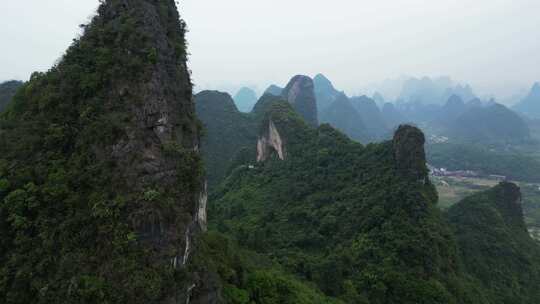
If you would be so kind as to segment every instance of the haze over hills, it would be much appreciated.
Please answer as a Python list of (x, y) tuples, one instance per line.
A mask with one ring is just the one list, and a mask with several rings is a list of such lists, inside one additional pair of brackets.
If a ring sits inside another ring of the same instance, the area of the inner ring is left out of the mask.
[(314, 81), (315, 93), (317, 101), (317, 105), (319, 113), (320, 114), (327, 110), (327, 109), (336, 99), (344, 94), (336, 90), (330, 80), (321, 74), (317, 74), (312, 81)]
[(367, 142), (372, 140), (360, 114), (345, 94), (340, 93), (330, 105), (326, 107), (321, 116), (321, 123), (327, 123), (344, 133), (351, 138), (359, 142)]
[(8, 105), (11, 101), (17, 90), (19, 88), (23, 85), (23, 82), (19, 81), (8, 81), (6, 82), (0, 83), (0, 112), (2, 112)]
[(271, 85), (265, 90), (264, 94), (271, 94), (277, 96), (281, 96), (282, 92), (283, 92), (283, 88), (280, 87), (276, 85)]
[(449, 126), (449, 134), (461, 138), (471, 141), (498, 142), (496, 141), (507, 142), (516, 142), (528, 140), (530, 136), (529, 128), (525, 121), (519, 116), (503, 105), (498, 104), (494, 104), (486, 107), (475, 107), (470, 109), (457, 117)]
[(352, 97), (351, 102), (360, 115), (361, 119), (365, 123), (367, 132), (376, 140), (382, 140), (385, 135), (390, 132), (380, 110), (374, 100), (364, 95), (359, 97)]
[(282, 96), (290, 103), (298, 114), (307, 122), (313, 126), (318, 125), (318, 117), (317, 102), (314, 90), (314, 85), (313, 81), (310, 77), (302, 75), (297, 75), (292, 78), (282, 92)]
[(234, 97), (234, 101), (239, 111), (244, 112), (250, 112), (255, 104), (257, 100), (257, 96), (255, 92), (251, 89), (246, 87), (242, 87), (236, 94)]
[(540, 118), (540, 82), (536, 82), (531, 89), (527, 96), (516, 105), (515, 105), (514, 109), (524, 114), (533, 118)]

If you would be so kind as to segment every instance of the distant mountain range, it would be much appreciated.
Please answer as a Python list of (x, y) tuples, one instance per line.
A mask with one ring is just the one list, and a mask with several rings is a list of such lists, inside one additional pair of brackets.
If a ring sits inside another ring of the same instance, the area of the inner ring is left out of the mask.
[(515, 104), (514, 109), (532, 118), (540, 119), (540, 83), (538, 82), (533, 85), (528, 95), (516, 105)]
[(276, 85), (271, 85), (265, 90), (264, 94), (269, 94), (277, 96), (281, 96), (282, 92), (283, 92), (283, 88), (280, 87)]
[(336, 90), (331, 81), (325, 76), (321, 74), (317, 74), (314, 78), (314, 82), (315, 92), (319, 114), (323, 113), (335, 100), (343, 94), (343, 93)]
[(330, 124), (335, 128), (348, 135), (350, 138), (360, 142), (367, 142), (371, 140), (367, 128), (364, 124), (360, 113), (353, 105), (348, 97), (344, 93), (340, 93), (330, 105), (325, 108), (321, 115), (321, 122)]
[(475, 98), (472, 88), (468, 85), (463, 86), (459, 85), (455, 85), (449, 77), (442, 77), (433, 79), (428, 77), (424, 77), (422, 78), (409, 78), (404, 84), (400, 95), (398, 98), (401, 102), (410, 103), (437, 104), (444, 104), (451, 95), (456, 95), (465, 100), (469, 100)]
[(234, 101), (239, 111), (244, 112), (250, 112), (257, 101), (257, 96), (254, 90), (251, 89), (247, 87), (242, 87), (237, 93), (234, 97)]

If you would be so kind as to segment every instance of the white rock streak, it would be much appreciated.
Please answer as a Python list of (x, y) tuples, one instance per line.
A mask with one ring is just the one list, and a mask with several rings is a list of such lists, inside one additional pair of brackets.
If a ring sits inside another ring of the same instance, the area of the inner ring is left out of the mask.
[(270, 156), (271, 148), (277, 152), (278, 156), (281, 160), (285, 160), (285, 153), (282, 140), (280, 135), (272, 120), (270, 120), (269, 123), (268, 133), (259, 138), (257, 145), (257, 161), (259, 162), (264, 161)]
[(203, 188), (200, 194), (199, 195), (199, 202), (197, 216), (197, 221), (202, 231), (206, 231), (207, 229), (207, 204), (208, 198), (207, 187), (207, 183), (205, 182), (203, 186)]
[(190, 234), (190, 230), (192, 230), (188, 227), (185, 234), (185, 247), (183, 259), (182, 264), (184, 266), (186, 265), (189, 257), (190, 251), (190, 241), (191, 243)]

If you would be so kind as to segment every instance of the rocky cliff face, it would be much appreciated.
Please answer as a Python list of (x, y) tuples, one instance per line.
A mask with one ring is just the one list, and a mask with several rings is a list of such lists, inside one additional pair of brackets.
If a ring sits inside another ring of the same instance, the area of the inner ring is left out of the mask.
[[(85, 296), (101, 302), (118, 303), (185, 303), (206, 286), (200, 274), (188, 271), (196, 235), (206, 224), (206, 196), (199, 155), (199, 124), (195, 115), (190, 76), (186, 64), (184, 27), (173, 0), (109, 0), (100, 5), (97, 16), (84, 29), (84, 35), (71, 46), (62, 60), (46, 74), (34, 74), (22, 91), (7, 119), (14, 128), (0, 132), (1, 168), (6, 164), (11, 170), (0, 170), (0, 179), (9, 180), (9, 188), (0, 190), (0, 201), (26, 191), (26, 184), (34, 184), (35, 208), (19, 214), (27, 219), (29, 227), (23, 231), (8, 219), (15, 210), (2, 207), (0, 222), (4, 242), (11, 244), (0, 256), (2, 272), (12, 284), (2, 290), (10, 299), (43, 298), (50, 302), (81, 302)], [(17, 258), (23, 255), (42, 266), (22, 276), (15, 275), (15, 270), (29, 264)], [(58, 189), (57, 194), (43, 195), (50, 189)], [(25, 243), (11, 243), (24, 235)], [(51, 205), (59, 211), (53, 213)], [(41, 231), (38, 236), (31, 231)], [(54, 225), (42, 225), (46, 221)]]
[(273, 152), (277, 153), (279, 159), (284, 160), (285, 158), (285, 150), (284, 143), (273, 121), (269, 119), (268, 126), (263, 133), (259, 138), (257, 142), (257, 161), (259, 162), (267, 160)]
[(282, 95), (304, 119), (309, 124), (316, 127), (318, 124), (317, 104), (314, 89), (314, 85), (313, 81), (309, 76), (298, 75), (293, 77), (283, 91)]

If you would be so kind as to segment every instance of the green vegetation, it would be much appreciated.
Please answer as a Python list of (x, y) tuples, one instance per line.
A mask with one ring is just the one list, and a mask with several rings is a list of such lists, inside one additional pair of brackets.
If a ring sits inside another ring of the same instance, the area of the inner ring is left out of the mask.
[(193, 264), (210, 269), (220, 277), (215, 282), (222, 295), (224, 303), (235, 304), (338, 304), (341, 302), (326, 297), (315, 288), (286, 273), (277, 265), (264, 256), (242, 249), (236, 244), (222, 235), (214, 232), (210, 232), (200, 238), (196, 247), (197, 254)]
[(216, 91), (202, 91), (195, 96), (197, 114), (203, 125), (205, 134), (202, 139), (201, 150), (206, 167), (207, 179), (211, 191), (238, 165), (244, 164), (248, 160), (255, 159), (257, 140), (257, 133), (268, 109), (278, 102), (283, 101), (282, 97), (269, 94), (263, 95), (257, 102), (250, 113), (240, 113), (229, 94)]
[(480, 191), (486, 190), (498, 184), (498, 181), (492, 179), (448, 177), (431, 177), (432, 182), (435, 184), (439, 197), (438, 206), (442, 209), (446, 209), (457, 203), (466, 197), (471, 195)]
[(207, 170), (207, 176), (209, 187), (211, 190), (225, 177), (230, 167), (231, 162), (240, 150), (247, 148), (255, 149), (257, 126), (255, 116), (239, 112), (232, 99), (228, 94), (215, 91), (204, 91), (199, 93), (195, 96), (197, 116), (203, 123), (206, 135), (202, 139), (201, 149)]
[(521, 206), (521, 193), (516, 185), (508, 183), (502, 183), (495, 188), (468, 197), (448, 210), (448, 219), (456, 234), (461, 254), (461, 258), (467, 271), (477, 279), (478, 283), (485, 291), (489, 303), (540, 303), (540, 291), (537, 286), (540, 281), (540, 245), (531, 239), (525, 227)]
[(428, 146), (427, 151), (428, 162), (435, 167), (443, 167), (452, 170), (472, 170), (484, 174), (490, 174), (503, 175), (512, 180), (534, 182), (540, 182), (540, 162), (536, 157), (528, 156), (523, 153), (512, 153), (496, 152), (484, 147), (472, 144), (459, 144), (446, 143), (442, 144), (435, 144)]
[[(465, 198), (481, 191), (485, 191), (492, 187), (496, 186), (498, 182), (492, 179), (473, 178), (431, 177), (438, 190), (439, 198), (439, 207), (443, 209), (449, 208)], [(520, 182), (518, 184), (521, 189), (522, 195), (522, 201), (524, 216), (524, 220), (526, 225), (531, 232), (540, 230), (540, 185)]]
[(0, 83), (0, 112), (2, 112), (8, 105), (11, 101), (17, 90), (19, 88), (23, 85), (23, 82), (19, 81), (6, 81), (8, 82)]
[(523, 207), (525, 218), (525, 222), (528, 228), (536, 231), (540, 230), (540, 186), (537, 184), (520, 184), (521, 189), (523, 196)]
[[(407, 158), (417, 156), (415, 143), (422, 149), (422, 139), (414, 128), (400, 133), (408, 138), (382, 144), (363, 146), (352, 141), (326, 124), (316, 129), (308, 127), (298, 115), (294, 113), (287, 102), (273, 104), (264, 120), (272, 119), (285, 143), (287, 157), (284, 162), (275, 157), (258, 164), (252, 169), (245, 166), (237, 167), (212, 196), (209, 213), (212, 228), (234, 237), (240, 245), (265, 255), (302, 279), (315, 284), (326, 294), (349, 303), (478, 303), (475, 286), (469, 286), (470, 280), (459, 268), (457, 249), (451, 233), (443, 222), (436, 206), (436, 192), (427, 179), (417, 180), (417, 174), (424, 174), (428, 171), (420, 160)], [(397, 165), (394, 158), (396, 153), (405, 164)], [(410, 148), (400, 143), (414, 144)], [(411, 151), (396, 151), (403, 148)]]
[[(508, 182), (463, 200), (444, 213), (437, 208), (438, 195), (428, 176), (424, 149), (425, 137), (416, 127), (399, 126), (392, 141), (366, 145), (355, 142), (326, 123), (318, 127), (312, 81), (303, 75), (294, 78), (285, 91), (293, 105), (269, 94), (262, 97), (249, 115), (240, 113), (228, 95), (216, 92), (201, 92), (193, 105), (191, 82), (186, 64), (185, 25), (180, 20), (173, 0), (102, 0), (97, 14), (58, 64), (45, 73), (36, 73), (13, 94), (15, 83), (0, 98), (13, 101), (0, 115), (0, 301), (7, 304), (106, 303), (353, 304), (535, 304), (540, 302), (540, 248), (529, 236), (523, 217), (520, 190)], [(490, 153), (472, 149), (462, 153), (433, 150), (430, 159), (438, 166), (479, 170), (536, 182), (538, 165), (532, 160)], [(207, 162), (211, 194), (209, 208), (210, 232), (204, 232), (203, 194), (204, 167), (198, 151), (202, 126), (195, 114), (195, 106), (206, 128), (207, 136), (201, 143), (202, 156)], [(523, 193), (535, 197), (522, 205), (528, 210), (527, 224), (534, 227), (540, 200), (537, 187), (529, 184)], [(260, 151), (270, 151), (270, 156), (257, 163)], [(255, 151), (258, 134), (267, 136), (259, 142), (259, 151)], [(273, 150), (285, 151), (279, 158)]]
[(368, 142), (372, 139), (371, 135), (363, 122), (363, 118), (345, 94), (339, 93), (335, 98), (335, 100), (324, 110), (320, 116), (321, 122), (330, 124), (335, 128), (347, 135), (352, 139), (362, 143)]
[[(111, 0), (103, 3), (82, 37), (74, 41), (60, 62), (45, 73), (35, 73), (16, 95), (11, 106), (0, 117), (0, 294), (2, 303), (154, 303), (162, 301), (182, 287), (190, 275), (184, 269), (171, 267), (169, 257), (180, 251), (182, 230), (193, 206), (193, 197), (200, 191), (201, 165), (192, 147), (198, 132), (191, 103), (191, 88), (185, 63), (184, 25), (180, 21), (173, 1), (129, 1), (129, 7), (123, 1)], [(175, 96), (174, 103), (183, 109), (176, 145), (168, 145), (167, 153), (161, 154), (159, 148), (152, 150), (156, 159), (167, 164), (171, 178), (156, 179), (141, 166), (146, 164), (139, 147), (153, 148), (159, 146), (148, 133), (155, 134), (146, 125), (151, 109), (150, 101), (160, 100), (153, 94), (170, 94)], [(162, 72), (159, 65), (166, 65), (170, 73), (161, 86), (149, 88), (153, 75)], [(169, 230), (157, 247), (153, 228), (157, 225)]]

